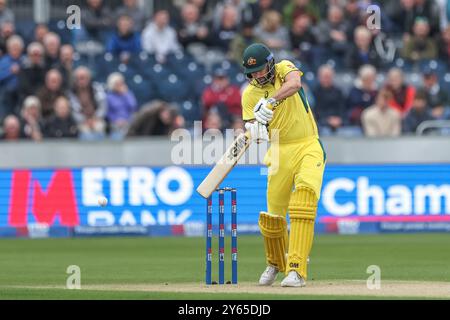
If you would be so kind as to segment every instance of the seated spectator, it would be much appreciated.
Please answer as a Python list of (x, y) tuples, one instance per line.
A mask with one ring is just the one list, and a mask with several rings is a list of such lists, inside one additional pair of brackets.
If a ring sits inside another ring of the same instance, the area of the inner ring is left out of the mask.
[(440, 16), (439, 7), (436, 1), (422, 0), (415, 0), (414, 11), (415, 18), (422, 17), (426, 18), (429, 22), (430, 26), (430, 35), (433, 37), (439, 32), (440, 28), (439, 23), (440, 25)]
[(390, 107), (395, 109), (400, 112), (403, 117), (406, 114), (412, 106), (414, 97), (416, 91), (414, 87), (409, 85), (404, 82), (404, 76), (402, 70), (398, 68), (391, 68), (388, 73), (385, 88), (390, 92), (392, 96), (389, 102)]
[(170, 16), (167, 10), (160, 10), (155, 13), (152, 22), (143, 30), (141, 42), (143, 49), (150, 54), (155, 54), (156, 58), (160, 63), (165, 63), (167, 54), (178, 52), (181, 50), (180, 44), (178, 43), (176, 31), (169, 25)]
[(16, 35), (15, 27), (13, 23), (11, 22), (6, 21), (1, 24), (0, 25), (0, 58), (5, 54), (7, 53), (7, 45), (6, 45), (8, 40), (11, 36)]
[(44, 136), (47, 138), (78, 138), (78, 131), (76, 123), (72, 116), (71, 112), (71, 108), (69, 100), (65, 96), (61, 96), (56, 99), (53, 108), (55, 113), (51, 115), (45, 123), (44, 130)]
[(239, 32), (238, 15), (238, 11), (233, 5), (227, 5), (223, 7), (221, 19), (219, 25), (213, 28), (212, 33), (214, 35), (210, 40), (210, 44), (215, 48), (220, 50), (221, 52), (226, 53), (230, 50), (230, 44), (233, 39)]
[(179, 114), (178, 108), (169, 104), (166, 102), (157, 100), (142, 107), (134, 116), (127, 134), (127, 137), (147, 136), (168, 136), (175, 130), (184, 127), (184, 120), (183, 116)]
[(3, 124), (3, 132), (0, 137), (0, 140), (9, 141), (17, 141), (22, 138), (21, 135), (20, 122), (18, 118), (14, 115), (9, 115), (4, 119)]
[(234, 130), (235, 136), (237, 136), (245, 131), (245, 124), (241, 116), (233, 116), (230, 128)]
[(118, 8), (115, 13), (116, 19), (120, 17), (125, 15), (131, 17), (134, 24), (133, 28), (135, 32), (139, 32), (144, 29), (146, 22), (146, 16), (142, 7), (139, 5), (137, 0), (123, 0), (123, 5)]
[(331, 5), (328, 10), (327, 20), (320, 22), (313, 30), (318, 43), (325, 49), (325, 57), (333, 56), (342, 57), (348, 48), (348, 42), (349, 26), (347, 22), (345, 21), (343, 11), (339, 6)]
[(60, 38), (56, 33), (50, 32), (44, 38), (45, 61), (45, 63), (47, 70), (51, 69), (56, 68), (59, 63), (60, 51), (61, 46), (61, 42)]
[(397, 32), (402, 33), (404, 36), (412, 32), (412, 27), (414, 23), (415, 15), (414, 8), (415, 4), (415, 0), (402, 0), (398, 1), (394, 1), (390, 2), (388, 7), (387, 12), (395, 26)]
[(426, 94), (427, 100), (427, 105), (430, 106), (433, 118), (438, 119), (448, 119), (450, 115), (450, 109), (449, 111), (450, 103), (449, 94), (440, 86), (437, 74), (432, 69), (427, 68), (423, 74), (423, 90)]
[(450, 60), (450, 26), (449, 24), (442, 32), (440, 37), (439, 38), (439, 58), (443, 61), (447, 61), (448, 64)]
[(312, 26), (311, 19), (309, 15), (304, 14), (297, 16), (294, 20), (289, 34), (293, 52), (296, 58), (304, 62), (309, 64), (313, 64), (314, 57), (313, 56), (313, 48), (316, 44), (316, 40), (311, 28)]
[(381, 90), (377, 96), (375, 104), (369, 107), (362, 112), (361, 119), (362, 125), (364, 132), (367, 137), (393, 137), (401, 135), (401, 116), (399, 112), (389, 107), (388, 102), (392, 96), (387, 90)]
[(229, 77), (224, 69), (218, 69), (214, 71), (212, 84), (205, 89), (202, 95), (202, 102), (205, 115), (212, 109), (217, 110), (223, 121), (226, 128), (231, 122), (232, 115), (237, 116), (242, 114), (240, 88), (230, 83)]
[(250, 13), (251, 9), (249, 3), (249, 1), (245, 0), (220, 0), (214, 5), (212, 19), (208, 20), (212, 23), (212, 29), (215, 30), (219, 29), (220, 24), (223, 19), (223, 15), (225, 10), (229, 7), (233, 7), (236, 12), (236, 25), (241, 26), (244, 21), (249, 21), (245, 18), (250, 18)]
[(334, 83), (334, 78), (335, 74), (333, 68), (327, 65), (323, 65), (319, 69), (318, 73), (319, 83), (317, 87), (313, 89), (313, 94), (315, 98), (314, 114), (316, 115), (319, 126), (327, 128), (334, 132), (343, 125), (344, 119), (343, 120), (344, 110), (344, 97), (340, 89), (337, 88)]
[(21, 70), (25, 58), (22, 56), (24, 48), (24, 44), (21, 37), (14, 35), (8, 39), (7, 44), (7, 54), (6, 54), (0, 58), (0, 120), (4, 116), (14, 111), (19, 99), (17, 90), (18, 86), (18, 76)]
[(107, 51), (117, 56), (121, 57), (122, 62), (127, 62), (131, 54), (141, 53), (141, 46), (140, 35), (134, 31), (133, 21), (128, 15), (124, 15), (120, 16), (117, 22), (117, 30), (112, 36), (107, 45)]
[(28, 96), (24, 101), (21, 113), (22, 131), (22, 136), (30, 139), (34, 141), (41, 141), (43, 136), (42, 132), (44, 128), (44, 124), (41, 115), (41, 106), (40, 102), (38, 98), (34, 96)]
[(403, 119), (402, 130), (403, 133), (410, 133), (414, 134), (421, 123), (428, 120), (434, 120), (431, 114), (430, 109), (427, 103), (426, 93), (422, 91), (418, 91), (415, 96), (413, 102), (412, 107), (406, 115), (407, 116)]
[(258, 24), (260, 21), (264, 13), (274, 10), (280, 12), (278, 1), (270, 0), (261, 0), (253, 2), (250, 5), (251, 18), (246, 18), (246, 21), (250, 22), (254, 25)]
[(112, 139), (119, 140), (123, 138), (127, 132), (131, 118), (136, 111), (138, 107), (136, 99), (133, 93), (128, 88), (121, 73), (113, 73), (108, 77), (107, 84), (108, 89), (107, 96), (107, 119), (110, 125), (111, 137)]
[(370, 31), (364, 26), (360, 26), (355, 29), (354, 34), (354, 44), (350, 48), (347, 54), (346, 66), (356, 72), (362, 65), (367, 64), (373, 65), (375, 67), (379, 67), (380, 63), (380, 58), (377, 52), (372, 44), (372, 35)]
[(28, 96), (36, 94), (39, 89), (43, 86), (45, 82), (46, 70), (44, 58), (44, 49), (42, 45), (37, 42), (33, 42), (28, 46), (27, 51), (27, 58), (22, 69), (19, 74), (19, 95), (20, 103)]
[(61, 48), (59, 61), (57, 65), (57, 68), (60, 72), (63, 78), (63, 86), (65, 90), (70, 89), (72, 85), (74, 62), (74, 48), (70, 45), (63, 45)]
[(218, 130), (222, 132), (226, 128), (223, 124), (222, 119), (218, 112), (217, 111), (212, 109), (205, 114), (205, 119), (203, 122), (203, 131), (205, 132), (208, 130)]
[(320, 11), (315, 1), (305, 0), (290, 0), (283, 8), (283, 16), (284, 24), (288, 26), (292, 25), (297, 18), (301, 16), (307, 16), (313, 25), (314, 25), (319, 21), (320, 17)]
[(201, 21), (199, 13), (199, 9), (194, 5), (188, 2), (189, 3), (184, 4), (181, 10), (181, 19), (180, 26), (178, 29), (178, 39), (181, 45), (186, 49), (191, 45), (199, 44), (203, 45), (207, 45), (209, 42), (209, 31), (207, 25)]
[(37, 95), (41, 103), (42, 116), (46, 121), (54, 112), (53, 107), (55, 103), (57, 98), (65, 95), (63, 84), (63, 80), (60, 72), (56, 69), (51, 69), (53, 70), (48, 71), (45, 78), (45, 84), (42, 88), (38, 90)]
[(34, 30), (34, 37), (33, 41), (38, 42), (42, 45), (44, 45), (44, 39), (46, 35), (50, 32), (47, 25), (44, 23), (40, 23), (38, 24), (37, 24)]
[(237, 34), (231, 42), (230, 45), (230, 49), (228, 53), (228, 57), (233, 60), (238, 64), (242, 64), (242, 55), (245, 49), (250, 45), (257, 42), (261, 42), (254, 34), (254, 29), (252, 24), (247, 22), (243, 25), (241, 33)]
[(255, 28), (255, 36), (266, 45), (268, 46), (277, 58), (279, 60), (283, 59), (288, 57), (286, 51), (291, 49), (291, 45), (288, 31), (282, 24), (282, 17), (280, 13), (272, 10), (267, 12), (263, 15), (259, 24)]
[(112, 29), (114, 24), (114, 17), (108, 5), (104, 4), (103, 0), (87, 0), (87, 7), (83, 9), (81, 17), (81, 22), (82, 28), (78, 30), (76, 28), (75, 37), (75, 42), (93, 40), (104, 44), (109, 37), (108, 35)]
[(361, 113), (368, 107), (374, 104), (377, 93), (376, 74), (377, 76), (376, 70), (373, 66), (369, 65), (365, 65), (360, 68), (358, 73), (358, 77), (355, 82), (355, 86), (350, 90), (347, 100), (347, 106), (349, 123), (352, 125), (361, 125), (360, 121)]
[(437, 58), (438, 50), (436, 41), (430, 37), (430, 27), (428, 21), (424, 18), (416, 18), (413, 28), (413, 34), (411, 37), (407, 37), (404, 43), (402, 50), (402, 55), (404, 58), (414, 62), (419, 61), (425, 59), (433, 59)]
[(73, 116), (78, 126), (81, 140), (97, 140), (105, 138), (106, 124), (104, 120), (106, 114), (107, 108), (106, 93), (103, 87), (100, 83), (92, 82), (92, 78), (90, 70), (82, 65), (74, 71), (74, 76), (73, 85), (69, 93), (69, 98), (71, 103)]
[(7, 0), (0, 0), (0, 24), (1, 26), (4, 22), (8, 22), (15, 23), (15, 16), (12, 10), (8, 8), (8, 5)]

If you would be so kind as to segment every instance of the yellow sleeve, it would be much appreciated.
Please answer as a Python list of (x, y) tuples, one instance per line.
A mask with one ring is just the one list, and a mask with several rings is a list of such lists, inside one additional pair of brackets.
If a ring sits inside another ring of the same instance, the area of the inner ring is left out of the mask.
[(255, 101), (255, 98), (251, 95), (250, 84), (244, 91), (241, 98), (242, 110), (243, 114), (242, 114), (244, 122), (245, 121), (247, 121), (255, 119), (253, 110), (255, 106), (258, 101)]
[(287, 74), (293, 71), (297, 71), (300, 72), (300, 76), (303, 76), (303, 72), (295, 66), (295, 64), (288, 60), (283, 60), (277, 64), (277, 72), (280, 78), (284, 81), (285, 78)]

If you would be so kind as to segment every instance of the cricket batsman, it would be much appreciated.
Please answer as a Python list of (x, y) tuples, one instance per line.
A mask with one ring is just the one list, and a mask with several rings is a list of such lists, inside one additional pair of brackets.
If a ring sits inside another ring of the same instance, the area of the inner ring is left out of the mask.
[[(301, 77), (303, 73), (288, 59), (275, 64), (274, 56), (265, 45), (257, 43), (249, 46), (243, 53), (243, 67), (249, 83), (242, 96), (243, 119), (245, 123), (245, 128), (250, 131), (251, 139), (259, 143), (263, 141), (271, 141), (271, 145), (264, 159), (264, 163), (268, 166), (267, 203), (267, 212), (260, 212), (259, 225), (264, 241), (267, 267), (260, 277), (259, 284), (268, 286), (273, 284), (279, 272), (286, 273), (280, 285), (284, 287), (305, 287), (307, 276), (307, 260), (313, 243), (314, 226), (326, 160), (326, 154), (320, 141), (316, 123), (302, 87)], [(289, 211), (290, 231), (288, 235), (286, 216)], [(273, 151), (275, 142), (278, 148), (276, 155)]]

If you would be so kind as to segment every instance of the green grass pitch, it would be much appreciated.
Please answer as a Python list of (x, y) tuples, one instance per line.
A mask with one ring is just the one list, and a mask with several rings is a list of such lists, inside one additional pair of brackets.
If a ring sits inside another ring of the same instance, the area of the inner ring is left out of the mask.
[[(200, 287), (204, 286), (205, 255), (205, 238), (80, 238), (78, 239), (26, 239), (0, 240), (0, 299), (311, 299), (368, 298), (368, 296), (355, 295), (341, 296), (335, 294), (303, 295), (277, 293), (199, 292), (194, 293), (127, 290), (68, 290), (64, 288), (68, 277), (66, 270), (69, 265), (78, 265), (81, 270), (81, 286), (115, 285), (119, 286), (159, 285), (196, 284)], [(442, 282), (450, 282), (450, 234), (404, 234), (400, 235), (356, 235), (348, 236), (326, 235), (317, 236), (314, 242), (309, 270), (309, 282), (319, 281), (356, 280), (365, 281), (368, 277), (366, 270), (369, 265), (378, 265), (382, 272), (382, 280)], [(240, 236), (238, 240), (239, 260), (239, 281), (243, 283), (256, 283), (265, 266), (262, 239), (258, 236)], [(226, 280), (230, 279), (230, 263), (229, 243), (227, 243), (226, 258)], [(213, 263), (213, 278), (217, 279), (217, 265)], [(213, 248), (213, 260), (217, 261), (217, 247)], [(216, 238), (213, 245), (217, 246)]]

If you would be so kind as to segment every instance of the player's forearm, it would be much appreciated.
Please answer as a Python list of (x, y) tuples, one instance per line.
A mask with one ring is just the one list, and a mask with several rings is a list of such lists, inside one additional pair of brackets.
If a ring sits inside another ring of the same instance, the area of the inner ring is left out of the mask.
[(301, 81), (299, 80), (297, 81), (293, 79), (284, 83), (281, 87), (272, 97), (273, 98), (278, 101), (281, 100), (285, 99), (295, 94), (300, 90), (301, 86)]

